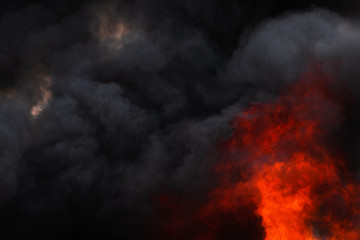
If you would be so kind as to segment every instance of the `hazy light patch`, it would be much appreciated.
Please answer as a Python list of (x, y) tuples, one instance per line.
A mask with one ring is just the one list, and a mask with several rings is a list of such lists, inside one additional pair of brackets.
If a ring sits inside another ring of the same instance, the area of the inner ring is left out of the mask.
[(0, 95), (5, 98), (8, 99), (12, 99), (16, 98), (18, 94), (17, 93), (15, 90), (11, 89), (9, 90), (4, 90), (0, 91)]
[(52, 95), (50, 88), (52, 80), (50, 76), (46, 74), (42, 73), (37, 77), (41, 79), (42, 83), (40, 86), (40, 87), (39, 91), (41, 95), (40, 99), (36, 104), (32, 106), (31, 113), (31, 115), (35, 118), (39, 115), (46, 106)]
[(33, 118), (37, 117), (47, 105), (52, 96), (50, 88), (52, 81), (52, 77), (45, 69), (42, 65), (38, 64), (29, 70), (21, 79), (26, 83), (10, 89), (0, 89), (0, 97), (10, 100), (14, 100), (18, 101), (31, 108), (30, 113)]
[(353, 26), (347, 23), (343, 23), (345, 24), (341, 24), (338, 28), (338, 30), (340, 34), (348, 39), (358, 41), (360, 40), (360, 33), (359, 29), (357, 29)]
[(122, 19), (116, 11), (116, 7), (117, 3), (114, 2), (99, 10), (96, 11), (96, 19), (93, 25), (93, 33), (94, 35), (106, 49), (107, 56), (104, 58), (112, 57), (110, 56), (120, 50), (123, 44), (123, 37), (129, 32), (129, 28), (125, 25)]

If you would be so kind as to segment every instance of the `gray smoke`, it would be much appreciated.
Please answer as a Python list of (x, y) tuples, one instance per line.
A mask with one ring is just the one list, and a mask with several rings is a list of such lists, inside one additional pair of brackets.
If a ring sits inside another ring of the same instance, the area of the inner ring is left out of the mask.
[[(356, 94), (359, 88), (360, 69), (356, 66), (360, 55), (360, 30), (356, 22), (345, 19), (336, 13), (323, 9), (315, 9), (303, 12), (289, 12), (268, 19), (267, 5), (253, 15), (247, 12), (250, 4), (231, 1), (221, 3), (213, 1), (175, 1), (174, 5), (161, 1), (127, 1), (81, 4), (75, 7), (64, 3), (55, 8), (42, 3), (26, 4), (2, 15), (0, 26), (0, 86), (4, 96), (0, 98), (0, 215), (1, 227), (0, 236), (4, 239), (69, 239), (95, 237), (106, 239), (142, 239), (142, 230), (149, 226), (156, 213), (152, 203), (154, 194), (169, 190), (193, 196), (201, 196), (214, 180), (212, 168), (217, 159), (217, 148), (232, 132), (230, 124), (234, 117), (251, 102), (272, 99), (284, 86), (296, 81), (313, 61), (340, 61), (340, 79), (345, 81)], [(44, 79), (51, 78), (51, 84), (47, 90), (51, 92), (51, 98), (37, 117), (31, 116), (31, 108), (43, 99)], [(344, 134), (345, 141), (355, 142), (352, 135)], [(356, 115), (349, 126), (356, 125)], [(354, 160), (358, 153), (351, 153)]]

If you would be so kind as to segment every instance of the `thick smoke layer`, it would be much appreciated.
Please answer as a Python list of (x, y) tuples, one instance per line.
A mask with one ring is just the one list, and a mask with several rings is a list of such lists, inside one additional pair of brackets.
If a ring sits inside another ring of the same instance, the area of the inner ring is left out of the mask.
[[(1, 13), (0, 28), (0, 151), (0, 239), (74, 239), (92, 237), (104, 239), (143, 239), (154, 219), (161, 218), (154, 203), (154, 195), (169, 191), (192, 198), (201, 198), (214, 181), (212, 167), (218, 159), (217, 147), (233, 133), (229, 124), (237, 113), (251, 102), (271, 99), (288, 84), (296, 81), (302, 72), (313, 62), (338, 62), (340, 77), (355, 94), (360, 90), (358, 61), (360, 56), (360, 24), (345, 17), (348, 9), (356, 12), (356, 3), (343, 1), (350, 8), (340, 7), (340, 13), (333, 12), (334, 4), (314, 9), (313, 2), (290, 6), (281, 6), (276, 1), (258, 4), (247, 1), (168, 1), (162, 0), (140, 1), (107, 1), (76, 3), (61, 1), (52, 3), (23, 1), (5, 4)], [(357, 175), (358, 170), (357, 157), (360, 109), (355, 108), (354, 113), (347, 121), (347, 125), (339, 130), (339, 143), (347, 149), (349, 164)], [(244, 235), (257, 232), (258, 236), (263, 235), (257, 223), (246, 227)], [(224, 231), (231, 235), (232, 230)]]

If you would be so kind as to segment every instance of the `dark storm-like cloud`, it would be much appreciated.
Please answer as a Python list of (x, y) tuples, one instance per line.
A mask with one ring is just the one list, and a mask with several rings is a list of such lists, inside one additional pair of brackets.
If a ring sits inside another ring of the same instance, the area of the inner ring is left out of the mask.
[[(332, 12), (318, 9), (307, 12), (290, 12), (278, 18), (269, 18), (274, 11), (269, 2), (255, 7), (250, 1), (165, 1), (129, 1), (50, 5), (42, 2), (34, 3), (23, 2), (2, 15), (0, 26), (0, 87), (4, 93), (0, 103), (0, 146), (1, 154), (0, 171), (1, 237), (12, 239), (36, 238), (57, 239), (69, 239), (91, 237), (133, 239), (141, 239), (144, 231), (158, 215), (152, 203), (155, 194), (169, 189), (199, 198), (214, 181), (212, 170), (213, 165), (217, 160), (217, 146), (231, 135), (232, 130), (229, 124), (237, 113), (252, 101), (268, 99), (289, 83), (296, 81), (310, 61), (331, 59), (341, 61), (341, 77), (356, 89), (358, 72), (355, 62), (359, 55), (357, 25)], [(31, 107), (41, 100), (44, 88), (51, 92), (51, 98), (38, 117), (31, 116)], [(245, 234), (253, 230), (245, 229), (235, 234)], [(51, 79), (51, 86), (46, 86), (44, 79)]]
[(12, 101), (1, 99), (0, 108), (0, 117), (1, 139), (0, 138), (1, 146), (1, 165), (0, 163), (1, 179), (0, 190), (1, 194), (0, 203), (4, 203), (13, 197), (16, 191), (17, 187), (18, 170), (19, 160), (29, 140), (29, 123), (26, 108), (20, 104)]
[(258, 27), (244, 47), (239, 48), (234, 54), (233, 59), (229, 62), (228, 74), (233, 81), (240, 81), (253, 84), (270, 89), (275, 89), (297, 80), (301, 72), (312, 62), (330, 61), (339, 62), (342, 79), (350, 84), (356, 84), (356, 81), (351, 81), (349, 73), (354, 74), (354, 62), (358, 55), (358, 29), (357, 25), (343, 19), (337, 14), (319, 9), (313, 11), (300, 14), (289, 14), (280, 18), (267, 21)]

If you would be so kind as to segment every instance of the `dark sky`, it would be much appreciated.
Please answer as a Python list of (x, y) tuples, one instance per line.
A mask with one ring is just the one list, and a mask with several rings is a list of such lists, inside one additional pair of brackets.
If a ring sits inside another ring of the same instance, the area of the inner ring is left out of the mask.
[[(203, 195), (215, 180), (211, 170), (217, 159), (216, 147), (231, 135), (232, 129), (229, 124), (236, 114), (253, 102), (271, 99), (288, 84), (296, 81), (301, 73), (311, 61), (341, 61), (340, 79), (349, 85), (357, 101), (360, 72), (358, 65), (360, 58), (360, 3), (356, 0), (328, 1), (284, 1), (186, 0), (45, 1), (17, 0), (0, 2), (0, 238), (4, 240), (25, 239), (148, 239), (144, 234), (158, 214), (152, 200), (157, 193), (169, 190), (195, 198)], [(348, 164), (354, 172), (358, 171), (360, 109), (355, 108), (354, 112), (338, 130), (339, 143), (347, 153)]]

